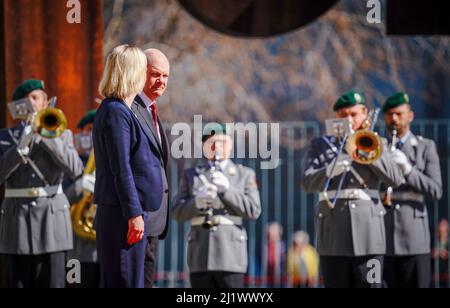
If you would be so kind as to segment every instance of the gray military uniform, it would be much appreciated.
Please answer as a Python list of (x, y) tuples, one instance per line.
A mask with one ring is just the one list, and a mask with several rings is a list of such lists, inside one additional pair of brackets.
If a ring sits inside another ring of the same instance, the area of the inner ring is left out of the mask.
[[(5, 198), (1, 207), (0, 224), (0, 253), (16, 255), (37, 255), (69, 250), (73, 248), (72, 229), (69, 210), (70, 205), (64, 193), (57, 193), (48, 197), (10, 198)], [(44, 138), (38, 143), (33, 143), (29, 155), (42, 174), (46, 184), (29, 164), (23, 164), (22, 159), (16, 150), (17, 146), (16, 142), (21, 136), (22, 126), (11, 129), (4, 129), (0, 131), (0, 183), (5, 183), (5, 189), (17, 189), (50, 186), (57, 186), (61, 184), (65, 174), (73, 179), (79, 176), (83, 170), (83, 166), (73, 145), (71, 132), (67, 129), (60, 137), (53, 139)]]
[[(326, 201), (319, 202), (317, 213), (317, 248), (320, 256), (341, 257), (348, 257), (378, 255), (385, 254), (386, 250), (384, 219), (386, 211), (378, 195), (367, 200), (362, 200), (355, 194), (354, 198), (350, 195), (346, 198), (338, 199), (335, 208), (331, 210)], [(371, 165), (363, 165), (352, 162), (352, 167), (356, 173), (348, 172), (342, 188), (348, 191), (356, 190), (354, 192), (374, 190), (378, 191), (382, 182), (395, 187), (401, 184), (404, 175), (392, 160), (389, 153), (385, 151), (379, 160)], [(312, 140), (303, 163), (303, 167), (301, 183), (306, 192), (321, 192), (324, 188), (327, 177), (326, 172), (326, 167), (336, 157), (339, 145), (337, 138), (333, 137), (323, 137)], [(340, 177), (335, 177), (331, 183), (330, 190), (337, 190)], [(364, 184), (360, 183), (357, 175), (362, 178)]]
[[(242, 219), (257, 219), (261, 212), (260, 198), (254, 171), (241, 165), (236, 165), (229, 160), (223, 172), (230, 182), (230, 188), (220, 196), (221, 209), (215, 209), (213, 214), (228, 217), (234, 221), (235, 225), (219, 225), (216, 230), (206, 229), (201, 226), (192, 226), (188, 240), (188, 265), (191, 273), (218, 271), (238, 273), (246, 273), (248, 264), (247, 241), (247, 234), (242, 225)], [(182, 222), (193, 219), (203, 219), (195, 205), (195, 198), (192, 193), (199, 187), (203, 185), (198, 176), (208, 171), (208, 167), (201, 166), (196, 168), (186, 170), (180, 181), (179, 191), (175, 197), (172, 215), (175, 220)]]
[(393, 205), (387, 212), (385, 219), (387, 238), (387, 256), (402, 256), (426, 254), (430, 254), (430, 234), (428, 217), (428, 213), (425, 200), (436, 201), (440, 199), (442, 195), (442, 183), (440, 166), (438, 153), (434, 141), (420, 137), (416, 137), (411, 133), (401, 149), (409, 159), (413, 167), (411, 173), (405, 177), (405, 183), (395, 190), (392, 197)]

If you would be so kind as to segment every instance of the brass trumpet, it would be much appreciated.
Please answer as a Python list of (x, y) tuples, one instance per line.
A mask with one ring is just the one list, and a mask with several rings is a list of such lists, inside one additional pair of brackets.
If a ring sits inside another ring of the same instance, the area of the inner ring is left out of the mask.
[(32, 124), (34, 131), (43, 137), (48, 138), (55, 138), (61, 135), (65, 130), (67, 126), (67, 120), (62, 110), (55, 108), (51, 107), (43, 110), (36, 114), (32, 122)]
[(364, 125), (364, 129), (360, 130), (349, 136), (345, 148), (348, 154), (351, 156), (352, 160), (360, 164), (368, 165), (372, 164), (380, 158), (383, 152), (383, 144), (381, 139), (376, 132), (372, 131), (375, 123), (372, 122), (376, 121), (376, 116), (373, 114), (377, 111), (371, 111)]

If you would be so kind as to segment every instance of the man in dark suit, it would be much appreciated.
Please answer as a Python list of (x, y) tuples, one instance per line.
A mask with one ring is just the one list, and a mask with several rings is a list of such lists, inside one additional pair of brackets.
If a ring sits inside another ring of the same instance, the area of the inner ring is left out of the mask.
[(158, 150), (157, 154), (160, 160), (161, 166), (161, 173), (164, 185), (164, 194), (160, 210), (149, 213), (148, 225), (146, 226), (149, 231), (148, 242), (146, 251), (145, 274), (145, 288), (153, 288), (156, 269), (157, 248), (158, 240), (166, 237), (168, 226), (168, 212), (169, 208), (168, 203), (168, 191), (167, 170), (169, 155), (169, 143), (158, 114), (157, 101), (163, 94), (167, 87), (170, 70), (170, 65), (166, 56), (160, 51), (156, 49), (149, 49), (144, 51), (148, 59), (147, 80), (143, 92), (136, 97), (132, 107), (133, 112), (137, 115), (139, 121), (143, 127), (152, 138), (151, 140), (153, 144)]

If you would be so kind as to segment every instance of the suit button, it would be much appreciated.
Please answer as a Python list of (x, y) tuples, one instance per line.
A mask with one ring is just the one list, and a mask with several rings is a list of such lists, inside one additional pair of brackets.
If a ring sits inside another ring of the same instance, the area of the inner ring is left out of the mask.
[(34, 201), (33, 201), (29, 204), (33, 207), (36, 207), (37, 205), (38, 204)]
[(319, 213), (318, 216), (319, 218), (323, 218), (323, 214), (321, 213)]
[(400, 206), (398, 203), (396, 206), (395, 204), (395, 209), (398, 210), (400, 210)]
[(166, 189), (165, 192), (167, 195), (169, 193), (169, 189)]
[(354, 209), (356, 208), (356, 204), (352, 203), (354, 204), (351, 204), (351, 208)]
[(34, 173), (30, 176), (33, 178), (37, 177), (36, 176)]

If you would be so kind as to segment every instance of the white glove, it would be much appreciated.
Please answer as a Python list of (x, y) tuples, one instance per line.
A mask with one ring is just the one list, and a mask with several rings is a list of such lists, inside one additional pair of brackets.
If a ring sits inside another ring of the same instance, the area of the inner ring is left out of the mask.
[(205, 210), (209, 209), (213, 207), (215, 202), (217, 202), (217, 187), (214, 185), (210, 184), (206, 184), (198, 188), (195, 192), (194, 190), (195, 201), (195, 205), (197, 209), (201, 210)]
[(22, 134), (18, 143), (17, 149), (21, 155), (28, 155), (29, 153), (29, 147), (32, 141), (34, 135), (34, 131), (30, 125), (27, 125), (22, 132)]
[(81, 181), (81, 186), (84, 192), (85, 191), (90, 193), (94, 193), (95, 183), (95, 176), (91, 174), (87, 174), (87, 175), (82, 176)]
[[(326, 173), (327, 177), (332, 178), (336, 177), (342, 174), (342, 173), (350, 171), (350, 169), (352, 161), (349, 155), (347, 154), (341, 154), (332, 161), (326, 168)], [(334, 165), (334, 170), (333, 168)]]
[(412, 166), (408, 158), (407, 157), (401, 150), (397, 149), (393, 152), (392, 151), (392, 156), (394, 161), (399, 167), (402, 171), (403, 171), (404, 175), (409, 175), (411, 172), (413, 167)]
[(217, 186), (218, 191), (222, 193), (226, 191), (230, 188), (230, 182), (226, 176), (221, 172), (219, 171), (217, 171), (213, 173), (211, 177), (212, 181), (213, 184)]

